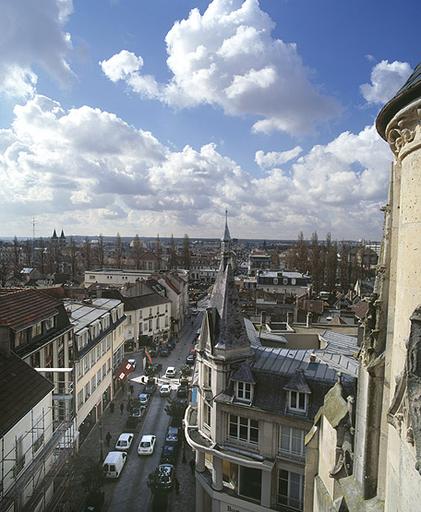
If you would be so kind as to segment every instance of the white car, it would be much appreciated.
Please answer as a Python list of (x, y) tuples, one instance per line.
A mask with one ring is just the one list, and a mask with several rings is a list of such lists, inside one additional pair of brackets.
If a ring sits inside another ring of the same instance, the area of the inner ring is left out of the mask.
[(174, 378), (176, 375), (176, 371), (175, 367), (167, 367), (165, 374), (165, 377), (170, 378)]
[(130, 363), (134, 370), (136, 367), (136, 360), (134, 359), (128, 359), (128, 361), (127, 359), (128, 363)]
[(154, 449), (156, 442), (156, 436), (152, 435), (143, 435), (140, 442), (138, 446), (138, 454), (141, 455), (149, 455), (153, 454)]
[(166, 397), (170, 396), (171, 392), (171, 385), (169, 384), (162, 384), (159, 391), (161, 397)]
[(116, 450), (127, 451), (129, 450), (133, 441), (134, 437), (135, 436), (131, 433), (122, 433), (119, 437), (116, 443), (115, 448)]

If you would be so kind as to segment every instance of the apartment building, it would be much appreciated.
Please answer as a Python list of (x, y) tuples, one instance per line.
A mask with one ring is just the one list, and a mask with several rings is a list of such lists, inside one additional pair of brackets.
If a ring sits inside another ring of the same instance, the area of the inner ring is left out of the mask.
[(0, 510), (9, 512), (45, 510), (58, 501), (64, 490), (66, 463), (73, 450), (72, 440), (67, 438), (69, 431), (67, 422), (57, 423), (54, 419), (54, 385), (26, 363), (12, 351), (12, 332), (9, 327), (0, 326)]
[(311, 280), (309, 276), (296, 272), (281, 271), (261, 270), (256, 272), (257, 289), (261, 289), (270, 292), (282, 293), (288, 295), (300, 296), (309, 292)]
[(340, 378), (341, 384), (350, 395), (355, 394), (357, 362), (340, 348), (333, 346), (330, 354), (322, 359), (322, 351), (281, 349), (262, 346), (255, 330), (241, 315), (238, 295), (232, 270), (229, 232), (226, 226), (222, 247), (221, 265), (214, 287), (209, 307), (204, 316), (198, 343), (196, 347), (198, 375), (192, 402), (186, 412), (184, 420), (186, 441), (196, 452), (196, 512), (246, 511), (261, 512), (269, 510), (303, 510), (305, 489), (305, 435), (312, 428), (315, 415), (323, 404), (324, 397)]
[(74, 391), (76, 399), (76, 425), (82, 440), (101, 415), (105, 407), (113, 397), (119, 382), (120, 369), (124, 361), (124, 323), (126, 319), (124, 312), (124, 305), (120, 300), (103, 298), (98, 298), (93, 300), (75, 301), (65, 300), (65, 308), (74, 327), (75, 353), (74, 369), (75, 373)]
[(32, 289), (16, 289), (14, 290), (2, 290), (0, 297), (0, 324), (8, 329), (10, 338), (11, 350), (24, 360), (27, 364), (41, 372), (54, 385), (53, 394), (53, 418), (56, 425), (62, 421), (72, 422), (73, 416), (73, 385), (74, 377), (72, 369), (74, 356), (73, 337), (73, 327), (70, 322), (63, 304), (43, 291)]
[(85, 271), (84, 278), (84, 286), (87, 288), (96, 283), (112, 286), (121, 286), (130, 283), (134, 283), (140, 280), (146, 279), (152, 275), (153, 270), (111, 269), (106, 269), (102, 270), (93, 270)]

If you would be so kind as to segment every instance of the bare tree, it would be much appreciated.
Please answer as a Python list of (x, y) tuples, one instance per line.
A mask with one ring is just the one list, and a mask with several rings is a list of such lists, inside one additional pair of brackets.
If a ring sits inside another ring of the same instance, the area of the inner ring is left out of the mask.
[(115, 263), (117, 267), (118, 268), (122, 268), (122, 262), (123, 252), (122, 241), (121, 237), (119, 233), (117, 233), (115, 241)]
[(336, 242), (331, 242), (331, 235), (329, 232), (326, 237), (325, 256), (325, 281), (327, 289), (331, 293), (335, 291), (336, 287), (337, 269), (338, 263), (337, 246)]
[(100, 234), (98, 240), (98, 263), (101, 268), (103, 268), (104, 264), (105, 255), (104, 242), (104, 238), (102, 234)]
[(70, 253), (71, 267), (71, 271), (72, 281), (76, 281), (75, 280), (77, 273), (77, 251), (76, 244), (72, 236), (70, 238)]
[(92, 261), (91, 246), (90, 241), (88, 237), (85, 237), (84, 244), (84, 258), (85, 270), (89, 270), (91, 267)]
[(311, 272), (314, 292), (318, 293), (321, 289), (323, 281), (322, 251), (319, 244), (317, 232), (312, 233), (311, 246)]
[(142, 258), (142, 244), (138, 234), (136, 234), (134, 239), (133, 242), (133, 246), (132, 250), (133, 254), (133, 258), (135, 262), (135, 266), (137, 270), (141, 268)]
[(190, 243), (189, 238), (187, 234), (184, 235), (183, 246), (183, 258), (184, 268), (186, 269), (190, 269), (191, 263)]
[(156, 248), (157, 266), (157, 270), (160, 270), (161, 268), (161, 251), (160, 238), (158, 233), (157, 235), (156, 244)]

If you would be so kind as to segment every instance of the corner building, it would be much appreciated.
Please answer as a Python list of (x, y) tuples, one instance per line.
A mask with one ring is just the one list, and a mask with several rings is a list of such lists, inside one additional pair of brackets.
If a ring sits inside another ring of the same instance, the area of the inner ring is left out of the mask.
[(293, 350), (262, 347), (252, 324), (242, 316), (232, 268), (229, 231), (226, 224), (222, 245), (221, 262), (208, 309), (205, 313), (197, 346), (197, 382), (191, 405), (187, 409), (184, 420), (186, 440), (196, 453), (196, 512), (261, 512), (269, 510), (292, 511), (303, 510), (305, 489), (305, 464), (304, 441), (306, 433), (311, 429), (315, 415), (322, 405), (324, 396), (338, 381), (338, 370), (344, 371), (339, 380), (347, 395), (354, 394), (357, 365), (353, 365), (344, 357), (338, 357), (335, 369), (315, 358), (311, 350)]

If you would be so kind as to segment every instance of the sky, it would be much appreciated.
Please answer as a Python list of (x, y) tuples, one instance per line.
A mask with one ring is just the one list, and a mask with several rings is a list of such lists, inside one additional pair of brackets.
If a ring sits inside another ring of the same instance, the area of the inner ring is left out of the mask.
[(383, 219), (380, 207), (386, 203), (392, 153), (373, 127), (377, 113), (405, 82), (421, 58), (416, 52), (420, 1), (410, 0), (399, 10), (391, 0), (339, 2), (335, 0), (153, 0), (1, 0), (0, 33), (0, 236), (31, 236), (34, 217), (36, 236), (49, 236), (54, 228), (70, 235), (115, 235), (165, 236), (220, 237), (227, 209), (232, 235), (239, 238), (294, 239), (301, 230), (308, 239), (315, 230), (322, 239), (329, 231), (334, 239), (381, 239)]

